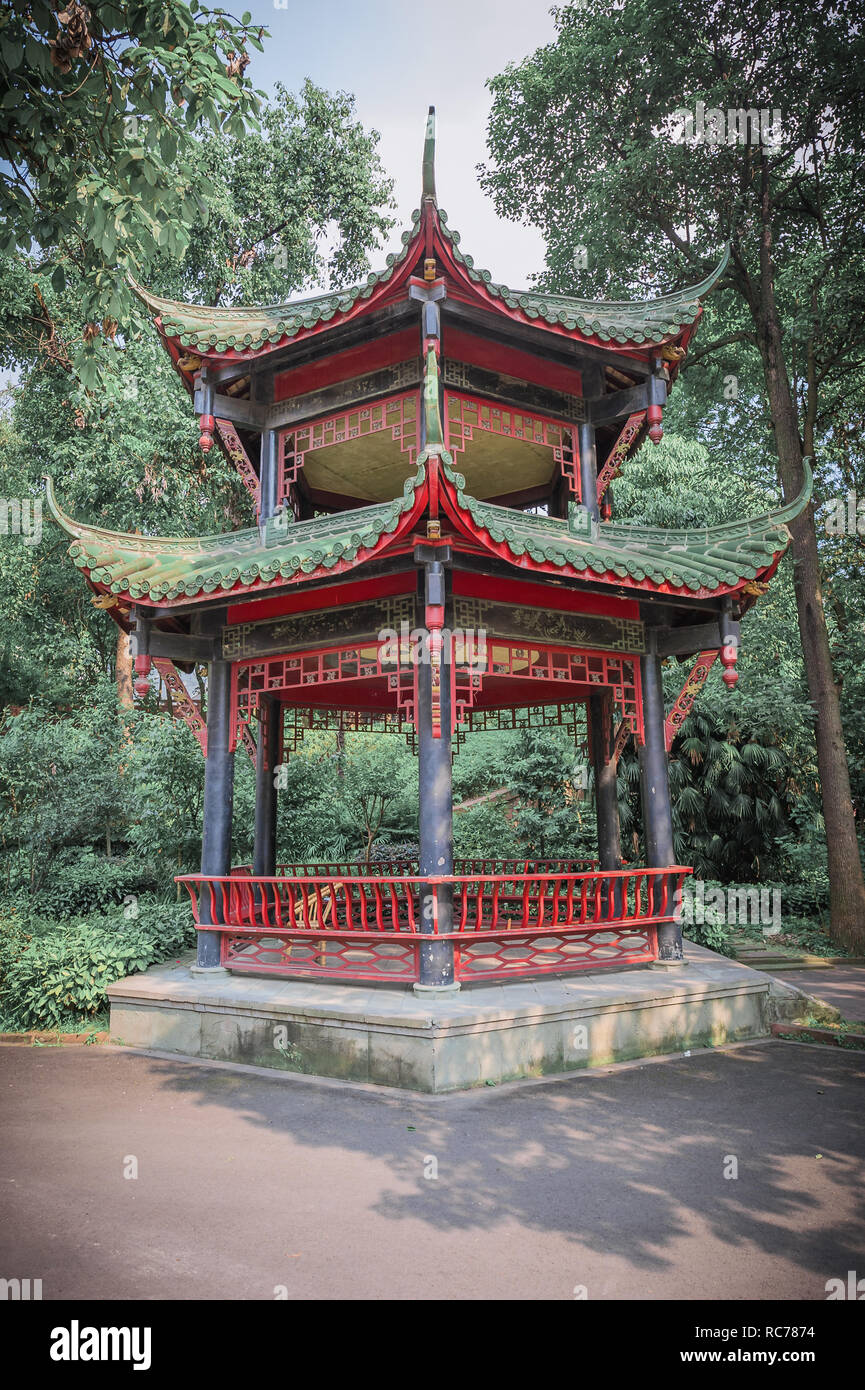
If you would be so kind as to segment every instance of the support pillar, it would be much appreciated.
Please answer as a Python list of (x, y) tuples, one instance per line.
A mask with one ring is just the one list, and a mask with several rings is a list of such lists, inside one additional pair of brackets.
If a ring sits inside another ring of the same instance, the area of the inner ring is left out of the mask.
[[(617, 763), (612, 754), (613, 741), (610, 696), (598, 694), (589, 697), (590, 752), (594, 777), (599, 866), (601, 870), (612, 871), (620, 869), (622, 861), (617, 786)], [(614, 896), (616, 914), (621, 914), (621, 888), (618, 884)]]
[(580, 462), (581, 502), (595, 522), (599, 519), (600, 511), (597, 496), (597, 459), (595, 429), (591, 423), (583, 422), (578, 425), (578, 435)]
[[(671, 801), (664, 727), (665, 720), (661, 664), (657, 651), (657, 637), (653, 628), (646, 627), (648, 651), (640, 658), (645, 742), (639, 751), (641, 794), (647, 867), (666, 867), (675, 863)], [(658, 929), (658, 962), (667, 965), (681, 964), (683, 960), (681, 922), (669, 922)], [(660, 906), (664, 889), (660, 885), (654, 896)], [(670, 883), (666, 880), (666, 892), (670, 893)]]
[[(234, 753), (229, 751), (230, 719), (231, 664), (215, 659), (208, 664), (207, 723), (208, 746), (205, 775), (201, 871), (205, 875), (227, 875), (230, 871), (233, 803)], [(220, 933), (200, 930), (198, 934), (197, 969), (220, 970)], [(213, 923), (209, 893), (205, 890), (201, 896), (200, 919), (203, 924)], [(221, 909), (217, 894), (215, 920), (221, 921)]]
[(599, 867), (605, 870), (618, 870), (621, 866), (621, 849), (617, 786), (617, 765), (612, 756), (611, 706), (609, 698), (602, 695), (592, 695), (589, 700), (591, 755), (594, 775), (598, 837)]
[[(453, 873), (453, 814), (452, 789), (450, 661), (452, 652), (443, 650), (439, 671), (435, 674), (432, 660), (420, 660), (417, 670), (417, 711), (419, 798), (419, 874), (448, 875)], [(449, 884), (437, 887), (421, 885), (421, 932), (430, 938), (420, 944), (419, 982), (413, 988), (421, 993), (459, 990), (459, 982), (455, 980), (453, 942), (436, 935), (453, 930), (453, 887)], [(429, 638), (424, 656), (434, 657), (435, 638), (440, 636), (444, 610), (444, 568), (438, 560), (425, 565), (426, 624)]]
[(261, 440), (260, 471), (260, 502), (259, 523), (262, 525), (275, 514), (277, 506), (278, 472), (278, 436), (275, 430), (269, 429), (262, 432)]
[(277, 812), (276, 765), (279, 752), (279, 732), (281, 713), (281, 703), (272, 696), (262, 701), (257, 745), (253, 874), (268, 876), (276, 873), (276, 834)]

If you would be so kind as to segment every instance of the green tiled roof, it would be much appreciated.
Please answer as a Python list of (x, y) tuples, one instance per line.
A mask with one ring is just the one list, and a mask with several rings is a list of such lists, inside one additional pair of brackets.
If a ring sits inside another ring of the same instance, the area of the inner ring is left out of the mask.
[(414, 503), (416, 490), (426, 479), (422, 464), (406, 482), (401, 496), (393, 501), (302, 522), (275, 518), (267, 523), (264, 545), (258, 528), (199, 538), (154, 538), (120, 533), (77, 523), (59, 508), (50, 478), (46, 480), (48, 506), (55, 520), (74, 539), (68, 551), (76, 566), (87, 572), (92, 582), (131, 599), (170, 600), (228, 590), (237, 585), (269, 584), (355, 560), (360, 551), (371, 548), (395, 529)]
[(527, 556), (538, 563), (572, 567), (590, 580), (596, 576), (615, 574), (622, 580), (692, 591), (726, 589), (759, 577), (786, 548), (791, 537), (786, 525), (805, 508), (811, 496), (812, 476), (806, 460), (806, 480), (800, 496), (778, 509), (757, 518), (738, 520), (714, 527), (673, 530), (612, 522), (600, 522), (594, 535), (582, 538), (574, 534), (566, 520), (529, 514), (475, 499), (464, 492), (464, 478), (445, 463), (444, 472), (454, 490), (458, 506), (469, 513), (474, 524), (498, 544), (504, 544), (516, 559)]
[[(402, 234), (402, 251), (388, 256), (385, 270), (371, 274), (363, 284), (340, 291), (267, 307), (211, 307), (188, 304), (154, 295), (133, 282), (133, 288), (145, 304), (161, 318), (163, 332), (186, 349), (203, 351), (256, 350), (271, 342), (275, 344), (349, 311), (389, 280), (404, 261), (418, 234), (421, 213), (412, 213), (412, 228)], [(696, 285), (657, 298), (641, 301), (595, 301), (511, 289), (494, 281), (489, 271), (476, 269), (473, 258), (459, 251), (460, 234), (447, 225), (445, 212), (438, 210), (441, 227), (455, 258), (470, 279), (510, 310), (524, 312), (527, 317), (607, 342), (639, 346), (674, 338), (693, 323), (700, 312), (701, 302), (723, 274), (729, 258), (729, 250), (712, 273)]]
[(425, 133), (422, 168), (423, 212), (413, 211), (410, 228), (402, 233), (401, 251), (388, 256), (384, 270), (369, 275), (364, 283), (348, 289), (266, 307), (206, 307), (155, 296), (133, 282), (135, 293), (161, 318), (163, 332), (186, 349), (201, 351), (256, 350), (292, 337), (351, 310), (389, 280), (410, 254), (413, 260), (423, 254), (425, 214), (436, 217), (453, 256), (467, 277), (509, 310), (602, 342), (642, 346), (677, 337), (697, 319), (703, 297), (712, 289), (727, 267), (729, 248), (715, 270), (697, 285), (644, 301), (592, 301), (573, 297), (514, 290), (494, 281), (489, 271), (476, 269), (472, 257), (460, 251), (460, 233), (449, 227), (446, 213), (438, 207), (435, 190), (435, 111), (430, 107)]
[(384, 270), (369, 275), (364, 283), (346, 289), (270, 306), (212, 307), (189, 304), (155, 295), (132, 281), (132, 287), (140, 299), (161, 318), (163, 332), (185, 348), (216, 351), (257, 349), (269, 342), (275, 343), (349, 311), (360, 301), (368, 299), (379, 286), (389, 281), (397, 268), (404, 262), (418, 230), (421, 213), (414, 211), (410, 230), (403, 231), (401, 251), (388, 255)]
[(446, 213), (440, 209), (438, 213), (444, 235), (451, 245), (454, 257), (465, 269), (469, 277), (510, 309), (524, 312), (526, 316), (607, 342), (636, 345), (659, 343), (677, 335), (696, 320), (701, 310), (701, 299), (709, 293), (726, 269), (730, 254), (728, 246), (717, 267), (697, 285), (644, 301), (592, 301), (573, 297), (514, 290), (494, 282), (489, 271), (476, 269), (473, 258), (459, 251), (460, 234), (448, 226)]
[[(415, 474), (406, 481), (401, 496), (390, 502), (302, 522), (270, 520), (263, 544), (258, 528), (196, 539), (154, 538), (118, 533), (77, 523), (60, 510), (48, 479), (48, 503), (55, 520), (73, 539), (69, 554), (95, 584), (131, 599), (168, 600), (205, 595), (239, 586), (272, 585), (350, 561), (395, 531), (415, 503), (426, 474), (427, 454), (421, 454)], [(626, 584), (664, 586), (686, 592), (726, 590), (766, 572), (790, 541), (787, 525), (809, 502), (812, 479), (806, 463), (806, 480), (801, 496), (771, 513), (710, 528), (671, 530), (618, 523), (601, 523), (594, 535), (576, 536), (567, 521), (523, 513), (472, 498), (464, 490), (464, 479), (451, 468), (448, 455), (441, 454), (444, 480), (461, 512), (496, 543), (505, 545), (516, 561), (526, 556), (541, 564), (573, 569), (589, 580), (613, 575)]]

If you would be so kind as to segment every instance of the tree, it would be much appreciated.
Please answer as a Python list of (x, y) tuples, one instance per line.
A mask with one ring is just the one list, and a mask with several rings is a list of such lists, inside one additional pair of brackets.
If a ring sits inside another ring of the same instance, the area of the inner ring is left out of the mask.
[(568, 798), (576, 751), (564, 730), (530, 729), (520, 730), (516, 737), (509, 769), (509, 785), (519, 793), (520, 802), (516, 815), (518, 834), (527, 855), (532, 858), (573, 857), (580, 842), (582, 827), (578, 811)]
[[(74, 343), (81, 335), (86, 276), (75, 268), (62, 289), (55, 288), (40, 255), (16, 260), (0, 256), (0, 343), (4, 364), (22, 374), (0, 423), (0, 497), (41, 499), (43, 473), (51, 472), (66, 510), (112, 529), (167, 534), (211, 534), (253, 524), (252, 504), (235, 469), (217, 449), (205, 458), (198, 447), (198, 428), (188, 397), (151, 325), (127, 325), (102, 352), (100, 390), (83, 390), (77, 376)], [(205, 206), (190, 228), (189, 250), (181, 261), (162, 255), (153, 265), (155, 289), (183, 297), (223, 295), (233, 301), (283, 299), (319, 278), (361, 273), (373, 242), (391, 225), (380, 206), (391, 194), (376, 153), (377, 137), (354, 120), (352, 97), (329, 94), (307, 82), (299, 99), (280, 87), (273, 102), (262, 109), (262, 134), (197, 137), (191, 154)], [(39, 546), (10, 537), (0, 551), (0, 700), (22, 705), (37, 688), (63, 703), (73, 702), (62, 675), (85, 663), (91, 678), (114, 671), (119, 653), (115, 624), (93, 605), (84, 584), (71, 584), (65, 541), (46, 516)], [(329, 229), (330, 255), (321, 250), (321, 229)]]
[(261, 107), (259, 128), (234, 139), (205, 128), (192, 153), (195, 182), (206, 202), (206, 215), (194, 218), (185, 257), (170, 262), (166, 257), (153, 266), (163, 293), (209, 304), (257, 304), (279, 302), (302, 287), (328, 284), (335, 288), (361, 279), (370, 269), (368, 254), (392, 230), (393, 183), (384, 173), (378, 153), (378, 132), (365, 130), (355, 115), (354, 98), (345, 92), (330, 93), (307, 80), (297, 97), (277, 82), (273, 98)]
[(179, 259), (188, 245), (191, 226), (205, 209), (193, 159), (196, 129), (205, 124), (223, 136), (242, 137), (255, 114), (258, 98), (245, 74), (249, 47), (260, 49), (263, 32), (246, 13), (239, 22), (226, 12), (171, 0), (110, 0), (91, 9), (79, 0), (57, 10), (45, 0), (23, 0), (0, 14), (0, 83), (5, 91), (0, 128), (0, 153), (9, 175), (0, 187), (0, 250), (9, 253), (17, 246), (28, 254), (35, 243), (55, 289), (61, 291), (70, 277), (78, 281), (81, 316), (89, 326), (75, 353), (79, 373), (88, 386), (98, 381), (97, 337), (112, 340), (118, 324), (134, 311), (126, 272), (145, 278), (162, 250)]
[[(860, 78), (865, 42), (859, 6), (826, 0), (794, 10), (773, 0), (759, 0), (744, 9), (716, 0), (707, 6), (673, 0), (631, 0), (624, 6), (597, 0), (591, 7), (569, 6), (556, 9), (557, 41), (494, 78), (489, 134), (492, 161), (481, 179), (502, 213), (537, 222), (549, 241), (546, 287), (581, 294), (652, 293), (674, 268), (681, 282), (699, 279), (729, 240), (732, 257), (721, 287), (728, 291), (714, 341), (698, 349), (700, 358), (737, 348), (743, 362), (756, 353), (781, 487), (789, 499), (803, 484), (803, 457), (812, 456), (831, 423), (824, 412), (841, 379), (861, 369), (863, 223), (860, 215), (865, 127)], [(830, 868), (832, 932), (847, 946), (865, 945), (865, 893), (826, 612), (813, 505), (791, 525), (798, 619), (815, 727)], [(574, 256), (584, 246), (587, 268), (577, 279)]]
[(355, 734), (347, 737), (343, 777), (340, 789), (342, 818), (355, 840), (362, 839), (365, 862), (370, 863), (374, 841), (385, 828), (403, 830), (411, 812), (411, 803), (416, 804), (416, 772), (415, 761), (402, 738), (394, 734)]

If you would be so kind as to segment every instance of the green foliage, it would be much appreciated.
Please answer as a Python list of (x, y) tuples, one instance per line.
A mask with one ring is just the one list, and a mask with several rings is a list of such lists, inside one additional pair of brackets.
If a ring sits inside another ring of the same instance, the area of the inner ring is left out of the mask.
[(563, 729), (541, 730), (528, 729), (517, 734), (509, 764), (508, 785), (519, 794), (519, 805), (515, 815), (517, 833), (522, 853), (540, 859), (578, 856), (587, 837), (581, 806), (574, 794), (573, 781), (575, 749)]
[(734, 708), (723, 711), (703, 706), (692, 712), (670, 760), (670, 782), (674, 800), (674, 834), (677, 854), (687, 853), (698, 876), (705, 879), (725, 878), (729, 880), (759, 875), (762, 858), (767, 858), (777, 837), (789, 829), (787, 786), (792, 771), (787, 760), (764, 728), (742, 728)]
[(483, 801), (478, 805), (454, 816), (454, 857), (469, 859), (488, 858), (518, 858), (522, 849), (522, 843), (511, 802), (503, 799)]
[(693, 923), (685, 927), (683, 934), (686, 939), (705, 947), (723, 956), (730, 957), (735, 956), (735, 948), (732, 942), (732, 930), (721, 920), (712, 920), (708, 918), (702, 923)]
[(277, 82), (273, 98), (262, 107), (259, 129), (229, 141), (215, 131), (204, 131), (195, 149), (196, 183), (205, 193), (208, 215), (192, 224), (188, 253), (175, 267), (161, 267), (163, 292), (179, 297), (200, 299), (209, 304), (265, 304), (278, 302), (301, 285), (341, 285), (361, 279), (370, 268), (368, 253), (395, 225), (387, 210), (393, 206), (392, 181), (385, 176), (377, 151), (378, 133), (365, 131), (355, 116), (353, 97), (343, 92), (329, 93), (307, 79), (298, 97)]
[[(204, 125), (224, 137), (242, 138), (259, 102), (245, 73), (249, 48), (260, 49), (263, 32), (246, 14), (239, 22), (223, 10), (209, 10), (177, 0), (117, 0), (91, 8), (75, 0), (58, 12), (44, 0), (30, 0), (30, 4), (5, 7), (0, 18), (0, 83), (4, 90), (0, 147), (8, 175), (0, 192), (1, 249), (8, 253), (17, 246), (29, 254), (33, 242), (42, 250), (44, 272), (59, 293), (70, 278), (80, 278), (82, 319), (121, 321), (131, 308), (126, 272), (145, 277), (157, 255), (183, 256), (192, 224), (206, 212), (194, 156), (194, 133)], [(78, 371), (86, 385), (96, 385), (96, 360), (85, 344), (79, 351)]]
[(5, 1025), (16, 1030), (58, 1028), (74, 1029), (104, 1010), (107, 1004), (106, 988), (110, 983), (189, 949), (194, 942), (191, 914), (185, 905), (168, 906), (158, 901), (138, 902), (134, 918), (117, 911), (114, 915), (22, 922), (13, 909), (0, 908), (0, 1011)]
[(60, 850), (53, 860), (41, 887), (28, 898), (31, 910), (60, 918), (80, 916), (92, 912), (103, 912), (124, 904), (132, 904), (140, 894), (156, 892), (162, 886), (152, 865), (133, 856), (106, 857), (90, 848), (76, 846)]
[(41, 888), (55, 856), (66, 846), (101, 843), (109, 854), (123, 816), (124, 787), (120, 774), (126, 739), (112, 687), (105, 681), (90, 691), (90, 699), (67, 718), (46, 717), (45, 711), (33, 704), (16, 715), (5, 714), (0, 725), (0, 845), (4, 851), (6, 883), (12, 889), (25, 885), (31, 892)]
[(347, 858), (368, 859), (377, 838), (396, 841), (416, 838), (417, 808), (416, 762), (402, 737), (392, 734), (348, 733), (340, 740), (336, 733), (317, 731), (308, 734), (296, 756), (288, 760), (287, 785), (279, 800), (292, 807), (288, 832), (292, 852), (285, 857), (292, 862), (337, 860)]

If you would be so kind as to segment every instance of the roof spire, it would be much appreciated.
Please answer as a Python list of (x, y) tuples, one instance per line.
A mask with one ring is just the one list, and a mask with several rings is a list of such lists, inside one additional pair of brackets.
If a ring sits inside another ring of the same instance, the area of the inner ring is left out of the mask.
[(435, 106), (430, 106), (426, 125), (422, 169), (422, 198), (436, 200), (435, 175), (435, 155), (436, 127)]

